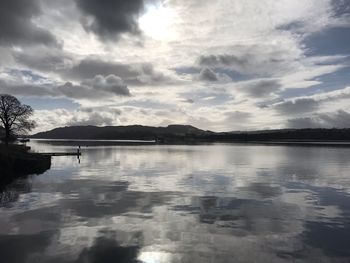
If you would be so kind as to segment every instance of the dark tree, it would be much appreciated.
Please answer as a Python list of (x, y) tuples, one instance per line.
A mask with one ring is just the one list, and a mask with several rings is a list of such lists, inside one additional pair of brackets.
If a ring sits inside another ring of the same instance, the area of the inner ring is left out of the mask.
[(28, 118), (33, 114), (33, 110), (30, 106), (22, 104), (18, 99), (13, 96), (5, 94), (0, 94), (0, 125), (5, 131), (5, 141), (7, 146), (11, 135), (15, 135), (21, 133), (25, 133), (29, 131), (35, 127), (35, 123)]

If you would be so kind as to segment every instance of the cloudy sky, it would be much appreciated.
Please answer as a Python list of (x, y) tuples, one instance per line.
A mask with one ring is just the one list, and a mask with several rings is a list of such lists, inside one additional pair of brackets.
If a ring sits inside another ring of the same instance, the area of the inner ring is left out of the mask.
[(350, 127), (350, 0), (221, 0), (217, 1), (195, 0), (1, 0), (0, 5), (0, 93), (12, 94), (35, 109), (35, 116), (38, 126), (34, 132), (69, 125), (124, 125), (137, 124), (163, 126), (170, 124), (190, 124), (200, 128), (221, 131), (281, 128), (326, 127)]

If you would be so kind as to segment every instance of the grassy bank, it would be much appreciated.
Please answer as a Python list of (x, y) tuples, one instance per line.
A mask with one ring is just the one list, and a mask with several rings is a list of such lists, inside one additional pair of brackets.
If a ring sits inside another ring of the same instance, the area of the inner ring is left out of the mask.
[(13, 180), (21, 176), (32, 174), (40, 174), (51, 168), (51, 157), (29, 152), (28, 149), (23, 146), (17, 145), (10, 145), (7, 147), (4, 145), (0, 144), (0, 182), (5, 183)]

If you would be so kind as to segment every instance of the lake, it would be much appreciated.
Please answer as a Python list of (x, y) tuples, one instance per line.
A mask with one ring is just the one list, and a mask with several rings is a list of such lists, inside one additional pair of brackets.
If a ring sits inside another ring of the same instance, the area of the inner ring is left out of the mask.
[[(143, 262), (147, 263), (182, 262), (350, 262), (350, 147), (261, 145), (247, 144), (214, 144), (210, 145), (110, 145), (82, 147), (80, 162), (75, 156), (53, 157), (51, 171), (15, 181), (0, 194), (0, 261), (5, 263), (20, 262), (86, 263), (99, 262)], [(30, 141), (30, 147), (41, 152), (77, 151), (75, 146), (51, 144), (44, 141)]]

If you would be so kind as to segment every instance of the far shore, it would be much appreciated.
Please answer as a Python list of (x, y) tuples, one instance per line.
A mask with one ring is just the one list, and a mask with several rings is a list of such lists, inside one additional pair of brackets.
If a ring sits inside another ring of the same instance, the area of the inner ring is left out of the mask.
[(55, 145), (87, 146), (105, 146), (112, 145), (119, 146), (117, 145), (123, 146), (156, 145), (195, 145), (228, 144), (256, 145), (283, 145), (306, 146), (335, 146), (350, 147), (350, 141), (340, 140), (259, 140), (253, 141), (231, 140), (217, 140), (207, 141), (195, 140), (191, 141), (181, 140), (177, 140), (165, 142), (158, 142), (154, 140), (116, 140), (88, 139), (44, 139), (36, 138), (31, 140), (33, 141), (47, 143)]

